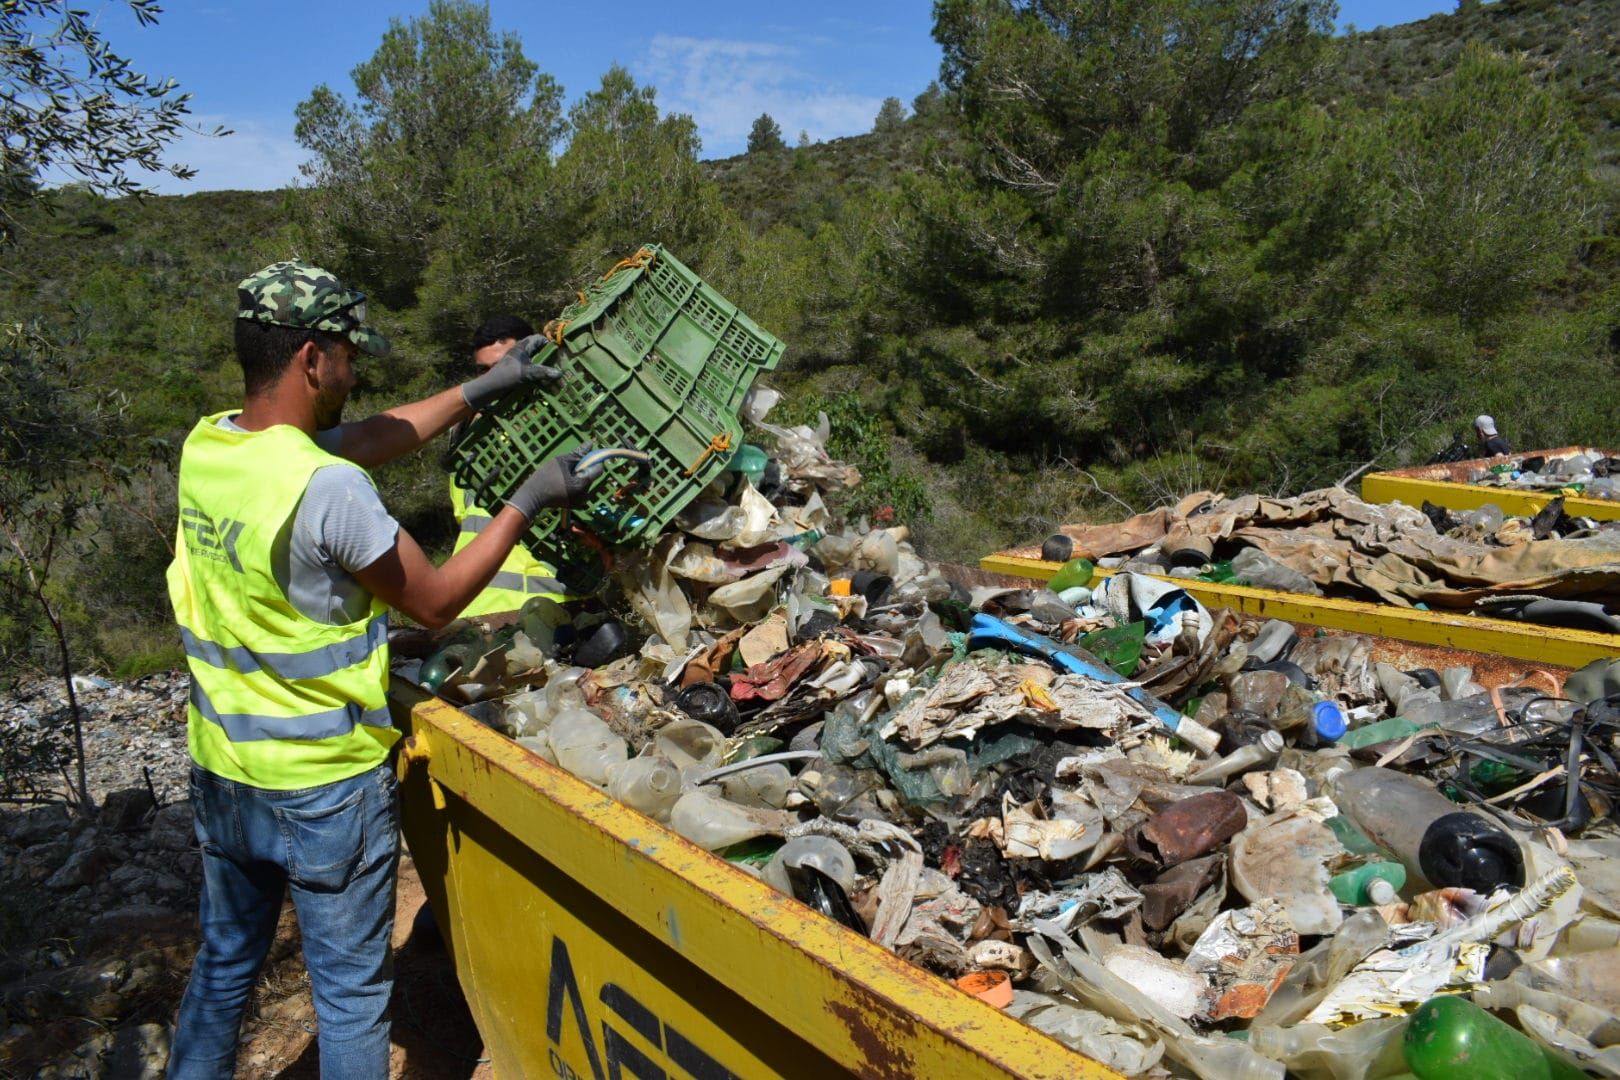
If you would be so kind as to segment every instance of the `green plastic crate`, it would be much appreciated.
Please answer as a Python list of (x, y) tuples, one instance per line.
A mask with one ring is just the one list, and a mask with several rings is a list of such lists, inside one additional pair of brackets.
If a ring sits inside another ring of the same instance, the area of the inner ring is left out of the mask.
[(589, 591), (601, 582), (601, 557), (570, 528), (579, 525), (611, 547), (635, 546), (653, 540), (724, 468), (743, 438), (738, 409), (758, 373), (776, 368), (784, 346), (660, 246), (649, 245), (597, 282), (546, 329), (553, 341), (533, 359), (564, 371), (565, 382), (552, 391), (535, 388), (514, 391), (489, 407), (474, 421), (454, 451), (456, 480), (483, 506), (497, 510), (539, 463), (590, 441), (598, 448), (625, 447), (646, 451), (653, 458), (649, 471), (623, 461), (611, 462), (591, 504), (568, 511), (541, 510), (523, 541), (532, 553), (557, 567), (560, 580), (573, 591)]

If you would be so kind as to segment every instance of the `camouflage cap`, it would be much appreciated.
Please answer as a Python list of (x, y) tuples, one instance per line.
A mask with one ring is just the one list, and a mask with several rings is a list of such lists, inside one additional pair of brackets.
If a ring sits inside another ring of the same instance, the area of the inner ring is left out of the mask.
[(238, 284), (238, 318), (278, 325), (325, 331), (345, 337), (366, 353), (386, 357), (390, 344), (379, 332), (363, 324), (366, 316), (365, 294), (348, 289), (330, 272), (302, 260), (276, 262), (249, 276)]

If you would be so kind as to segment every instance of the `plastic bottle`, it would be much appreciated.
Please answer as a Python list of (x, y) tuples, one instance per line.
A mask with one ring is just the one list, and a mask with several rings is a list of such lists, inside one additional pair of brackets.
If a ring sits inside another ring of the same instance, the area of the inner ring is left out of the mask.
[(1405, 1035), (1405, 1060), (1413, 1072), (1423, 1080), (1579, 1080), (1586, 1075), (1554, 1055), (1536, 1041), (1463, 997), (1442, 996), (1427, 1001), (1410, 1016)]
[(1095, 576), (1095, 567), (1088, 558), (1073, 558), (1066, 562), (1054, 575), (1047, 586), (1055, 593), (1061, 593), (1070, 588), (1090, 586)]
[(670, 810), (681, 793), (681, 778), (679, 769), (667, 758), (660, 756), (634, 758), (614, 765), (608, 770), (607, 791), (615, 799), (657, 821), (667, 821)]
[(847, 892), (853, 890), (857, 873), (854, 859), (844, 845), (829, 837), (814, 835), (791, 837), (774, 855), (764, 868), (761, 877), (784, 894), (793, 895), (794, 891), (788, 870), (808, 865), (820, 871), (836, 882)]
[(782, 808), (793, 785), (793, 776), (785, 765), (773, 763), (742, 771), (726, 777), (719, 782), (728, 801), (743, 805), (774, 808)]
[(795, 816), (779, 811), (740, 807), (701, 789), (683, 792), (670, 809), (669, 824), (676, 832), (702, 847), (714, 850), (780, 830), (797, 821)]
[(1402, 1066), (1402, 1036), (1405, 1026), (1404, 1018), (1386, 1017), (1361, 1022), (1349, 1027), (1337, 1029), (1318, 1024), (1300, 1024), (1288, 1028), (1276, 1027), (1250, 1028), (1249, 1045), (1257, 1052), (1288, 1065), (1291, 1074), (1304, 1077), (1385, 1076)]
[(668, 758), (684, 770), (693, 766), (713, 767), (719, 764), (726, 737), (713, 726), (695, 719), (677, 719), (660, 728), (654, 736), (654, 748), (657, 753)]
[(1247, 646), (1247, 655), (1261, 663), (1268, 663), (1285, 657), (1292, 649), (1297, 639), (1297, 633), (1289, 623), (1273, 619), (1263, 624), (1255, 637)]
[(1284, 692), (1275, 723), (1278, 731), (1298, 733), (1298, 741), (1307, 746), (1321, 746), (1333, 744), (1346, 733), (1347, 723), (1343, 710), (1336, 702), (1319, 699), (1309, 691), (1291, 681)]
[(1524, 856), (1516, 840), (1478, 814), (1459, 809), (1428, 782), (1386, 768), (1371, 767), (1330, 772), (1326, 790), (1341, 811), (1406, 867), (1415, 889), (1420, 892), (1435, 887), (1458, 886), (1488, 894), (1501, 886), (1523, 887), (1525, 877)]
[(1389, 904), (1397, 900), (1407, 877), (1405, 868), (1400, 863), (1382, 862), (1371, 862), (1334, 876), (1329, 883), (1329, 889), (1341, 903), (1355, 907)]
[(1388, 855), (1381, 847), (1360, 830), (1350, 818), (1342, 814), (1337, 814), (1324, 822), (1333, 832), (1347, 852), (1358, 855)]
[(544, 689), (548, 706), (554, 715), (567, 708), (585, 708), (584, 692), (579, 687), (580, 680), (590, 673), (586, 669), (578, 667), (570, 667), (555, 671), (548, 680)]
[(1227, 713), (1216, 726), (1220, 733), (1220, 750), (1225, 753), (1230, 753), (1242, 747), (1258, 743), (1268, 735), (1277, 734), (1275, 727), (1269, 720), (1250, 712), (1238, 710)]
[(557, 764), (555, 754), (550, 745), (548, 731), (542, 730), (539, 734), (519, 736), (514, 741), (549, 763)]
[(872, 787), (870, 779), (848, 765), (835, 764), (820, 770), (820, 778), (814, 793), (814, 801), (822, 814), (830, 818), (837, 818), (848, 806)]
[(1189, 775), (1188, 782), (1192, 784), (1207, 784), (1224, 781), (1253, 767), (1276, 757), (1284, 745), (1282, 736), (1277, 731), (1265, 731), (1255, 743), (1239, 746), (1224, 757), (1213, 762)]
[(1394, 717), (1349, 730), (1339, 739), (1339, 745), (1352, 750), (1405, 738), (1432, 725), (1423, 725), (1402, 717)]
[(542, 690), (520, 692), (509, 697), (501, 703), (500, 723), (494, 726), (515, 738), (537, 735), (550, 725), (552, 714)]
[(674, 701), (675, 706), (691, 718), (701, 721), (728, 735), (733, 731), (740, 719), (736, 707), (726, 690), (717, 684), (710, 682), (699, 682), (686, 687), (677, 694)]
[(1231, 709), (1254, 714), (1269, 720), (1277, 714), (1287, 688), (1291, 685), (1285, 674), (1269, 671), (1243, 671), (1230, 676), (1227, 681), (1227, 690)]
[(597, 715), (585, 709), (565, 709), (554, 718), (549, 730), (550, 744), (561, 767), (586, 781), (600, 786), (605, 783), (610, 766), (625, 761), (627, 754), (626, 743)]

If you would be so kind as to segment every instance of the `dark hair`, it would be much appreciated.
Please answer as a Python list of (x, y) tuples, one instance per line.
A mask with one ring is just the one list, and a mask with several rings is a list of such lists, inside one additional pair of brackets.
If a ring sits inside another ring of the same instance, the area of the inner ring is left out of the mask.
[(534, 330), (530, 323), (520, 317), (513, 315), (497, 315), (485, 319), (474, 332), (472, 340), (471, 349), (475, 351), (502, 340), (508, 339), (521, 340), (534, 334)]
[(236, 319), (234, 339), (237, 358), (243, 369), (245, 395), (251, 397), (267, 391), (281, 378), (292, 358), (306, 342), (314, 342), (323, 353), (332, 349), (341, 340), (335, 335), (318, 330), (265, 323), (247, 319)]

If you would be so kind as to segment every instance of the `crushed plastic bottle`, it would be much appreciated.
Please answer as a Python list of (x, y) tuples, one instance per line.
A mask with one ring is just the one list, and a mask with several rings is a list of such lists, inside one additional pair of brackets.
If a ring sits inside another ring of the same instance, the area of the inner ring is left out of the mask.
[(567, 708), (556, 715), (549, 728), (549, 741), (558, 763), (562, 768), (588, 782), (601, 786), (606, 783), (610, 766), (626, 761), (627, 751), (625, 740), (619, 736), (596, 714), (580, 708)]

